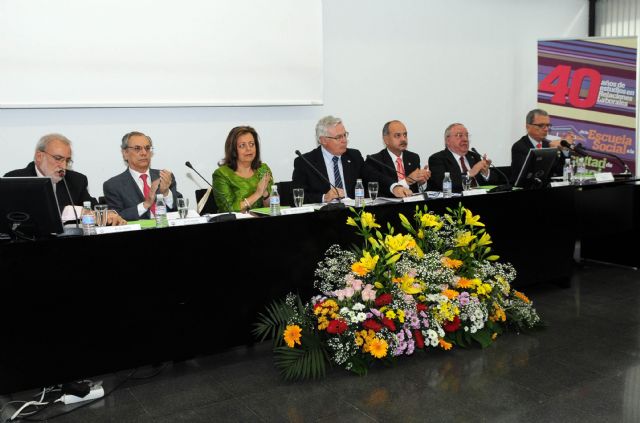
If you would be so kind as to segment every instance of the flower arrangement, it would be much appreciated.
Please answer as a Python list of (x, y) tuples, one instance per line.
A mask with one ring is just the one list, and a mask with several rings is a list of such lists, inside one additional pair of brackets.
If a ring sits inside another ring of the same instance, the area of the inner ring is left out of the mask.
[(517, 275), (511, 264), (499, 263), (490, 246), (492, 241), (479, 217), (461, 205), (441, 216), (429, 212), (426, 205), (421, 210), (417, 205), (412, 223), (403, 214), (399, 216), (404, 233), (397, 232), (389, 223), (384, 234), (374, 215), (364, 210), (356, 211), (346, 221), (363, 239), (363, 248), (348, 251), (335, 244), (330, 247), (316, 269), (314, 287), (321, 292), (304, 305), (299, 296), (289, 294), (285, 300), (273, 303), (259, 318), (253, 333), (260, 338), (274, 337), (275, 362), (285, 379), (317, 378), (325, 374), (327, 363), (335, 363), (362, 376), (375, 362), (391, 362), (397, 357), (432, 348), (448, 350), (455, 346), (466, 347), (476, 344), (486, 347), (508, 328), (523, 331), (541, 326), (541, 321), (531, 301), (522, 293), (511, 288), (510, 284)]

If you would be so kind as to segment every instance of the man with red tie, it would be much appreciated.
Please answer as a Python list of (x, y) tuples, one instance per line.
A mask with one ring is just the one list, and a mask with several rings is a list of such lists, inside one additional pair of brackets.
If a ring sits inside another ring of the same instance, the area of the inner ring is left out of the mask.
[(411, 196), (414, 192), (418, 192), (420, 186), (425, 184), (431, 175), (428, 166), (421, 168), (419, 155), (408, 150), (408, 135), (406, 127), (401, 121), (393, 120), (383, 125), (382, 136), (386, 148), (375, 154), (369, 156), (365, 162), (365, 180), (379, 182), (380, 195), (384, 197), (402, 197)]
[[(534, 109), (527, 113), (526, 120), (526, 126), (527, 134), (513, 144), (511, 151), (512, 160), (511, 163), (511, 172), (512, 180), (516, 179), (527, 157), (529, 150), (533, 149), (548, 148), (554, 148), (563, 149), (559, 140), (549, 141), (547, 138), (551, 127), (549, 114), (544, 110), (540, 109)], [(569, 157), (569, 152), (564, 150), (564, 156), (559, 155), (558, 159), (554, 165), (552, 171), (552, 176), (562, 176), (563, 170), (564, 158)], [(568, 142), (572, 143), (574, 141), (569, 136)]]
[(163, 194), (168, 211), (176, 211), (176, 199), (181, 196), (177, 191), (175, 178), (169, 170), (159, 170), (150, 168), (153, 151), (152, 141), (150, 137), (140, 132), (130, 132), (122, 137), (121, 149), (124, 161), (127, 163), (128, 167), (124, 172), (109, 179), (102, 185), (105, 199), (110, 208), (115, 209), (125, 220), (133, 220), (154, 218), (155, 198), (157, 193)]
[(446, 148), (430, 156), (428, 162), (432, 175), (428, 182), (428, 189), (434, 191), (441, 191), (445, 172), (449, 173), (451, 178), (453, 191), (458, 192), (462, 191), (462, 175), (466, 173), (472, 178), (472, 186), (491, 184), (495, 184), (494, 176), (490, 173), (489, 168), (491, 164), (491, 160), (476, 153), (469, 150), (469, 132), (463, 124), (459, 123), (453, 123), (446, 128), (444, 135)]

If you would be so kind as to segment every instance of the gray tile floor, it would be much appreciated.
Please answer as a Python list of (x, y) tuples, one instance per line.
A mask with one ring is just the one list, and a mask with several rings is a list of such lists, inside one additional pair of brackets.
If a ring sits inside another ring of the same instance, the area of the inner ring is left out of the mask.
[[(130, 380), (106, 398), (53, 420), (58, 423), (75, 422), (262, 422), (374, 422), (378, 421), (431, 422), (640, 422), (640, 274), (636, 271), (592, 265), (578, 267), (569, 290), (550, 285), (531, 287), (525, 291), (534, 302), (548, 327), (531, 335), (506, 334), (488, 349), (433, 351), (402, 360), (393, 368), (374, 368), (367, 377), (354, 376), (340, 369), (333, 369), (322, 382), (284, 383), (273, 368), (268, 344), (262, 344), (252, 349), (240, 348), (226, 353), (170, 365), (154, 378)], [(108, 391), (117, 385), (127, 374), (101, 376)], [(41, 419), (70, 410), (75, 406), (58, 406), (32, 418)], [(143, 368), (135, 376), (151, 375), (154, 369)]]

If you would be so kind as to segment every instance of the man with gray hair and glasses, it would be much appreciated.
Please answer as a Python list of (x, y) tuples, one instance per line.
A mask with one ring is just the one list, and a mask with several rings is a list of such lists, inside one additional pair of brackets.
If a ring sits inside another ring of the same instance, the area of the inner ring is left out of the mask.
[[(71, 141), (62, 134), (52, 133), (41, 137), (36, 145), (34, 159), (24, 168), (11, 171), (3, 176), (8, 177), (49, 177), (52, 181), (59, 208), (61, 212), (68, 206), (80, 206), (86, 201), (91, 202), (92, 206), (98, 202), (89, 194), (87, 177), (83, 174), (70, 169), (73, 163)], [(127, 223), (114, 212), (109, 214), (107, 225), (118, 225)], [(69, 191), (62, 185), (61, 181), (67, 185)]]
[(134, 131), (124, 135), (121, 142), (121, 151), (124, 161), (127, 165), (127, 169), (122, 173), (111, 178), (102, 185), (106, 201), (110, 208), (117, 210), (121, 216), (128, 220), (148, 219), (154, 217), (156, 192), (163, 194), (168, 212), (176, 210), (176, 199), (182, 196), (177, 192), (175, 179), (169, 170), (150, 169), (153, 152), (153, 145), (150, 137), (141, 132)]
[[(555, 140), (551, 141), (547, 138), (549, 135), (549, 130), (552, 126), (550, 122), (550, 118), (547, 112), (541, 109), (533, 109), (526, 114), (526, 128), (527, 134), (514, 143), (511, 150), (511, 175), (514, 182), (520, 172), (528, 154), (530, 149), (551, 148), (557, 148), (563, 151), (562, 158), (560, 154), (552, 169), (552, 176), (562, 176), (563, 170), (564, 159), (569, 157), (570, 153), (567, 149), (563, 149), (560, 140)], [(569, 144), (573, 143), (573, 136), (569, 133), (566, 137)]]
[[(319, 120), (316, 126), (316, 140), (319, 144), (317, 148), (295, 159), (292, 180), (292, 186), (296, 188), (303, 188), (305, 192), (305, 199), (312, 203), (329, 202), (333, 200), (347, 197), (354, 198), (356, 180), (362, 177), (364, 161), (359, 150), (347, 148), (349, 134), (346, 130), (341, 119), (333, 116), (326, 116)], [(321, 173), (324, 177), (319, 176), (317, 172)]]

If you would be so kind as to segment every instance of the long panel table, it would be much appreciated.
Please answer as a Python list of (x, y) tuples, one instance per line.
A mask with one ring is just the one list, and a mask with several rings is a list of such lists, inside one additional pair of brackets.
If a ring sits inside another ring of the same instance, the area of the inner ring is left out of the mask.
[[(87, 237), (51, 239), (28, 243), (0, 244), (1, 305), (0, 393), (13, 392), (167, 360), (179, 360), (253, 342), (250, 331), (258, 313), (273, 299), (282, 297), (289, 292), (299, 292), (305, 299), (312, 295), (315, 266), (329, 246), (336, 243), (346, 247), (359, 240), (345, 222), (350, 213), (347, 209), (296, 215), (262, 218)], [(564, 217), (576, 214), (577, 191), (570, 186), (545, 190), (513, 192), (411, 203), (378, 205), (369, 208), (381, 223), (392, 222), (400, 229), (397, 214), (401, 212), (410, 217), (418, 204), (440, 213), (461, 203), (482, 217), (494, 242), (494, 251), (515, 266), (520, 274), (515, 285), (521, 287), (540, 282), (567, 284), (571, 275), (573, 251), (579, 225)], [(593, 189), (604, 194), (620, 187), (635, 193), (636, 186), (613, 184)]]

